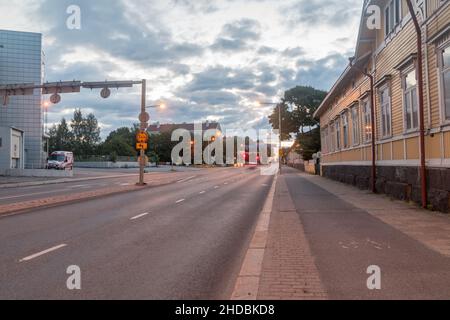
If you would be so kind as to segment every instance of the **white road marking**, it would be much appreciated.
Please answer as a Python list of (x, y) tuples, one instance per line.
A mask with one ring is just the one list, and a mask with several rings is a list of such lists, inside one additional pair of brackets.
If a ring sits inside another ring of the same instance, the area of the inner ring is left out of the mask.
[(196, 177), (197, 176), (193, 176), (177, 181), (177, 183), (180, 183), (185, 182), (192, 179)]
[(20, 260), (20, 262), (24, 262), (32, 260), (41, 256), (57, 250), (58, 250), (67, 246), (67, 244), (63, 244), (56, 246), (40, 252), (29, 256), (24, 258)]
[(147, 212), (142, 214), (141, 214), (131, 218), (130, 220), (136, 220), (145, 216), (149, 215), (150, 213), (151, 212)]
[(181, 199), (177, 201), (176, 200), (176, 204), (177, 204), (181, 203), (185, 201), (185, 199)]
[(228, 182), (225, 182), (224, 185), (228, 185)]
[(202, 191), (198, 194), (205, 194), (206, 192), (207, 191)]
[(220, 186), (215, 186), (214, 189), (218, 189), (219, 187)]
[(130, 183), (122, 183), (119, 185), (124, 186), (128, 186), (132, 184)]

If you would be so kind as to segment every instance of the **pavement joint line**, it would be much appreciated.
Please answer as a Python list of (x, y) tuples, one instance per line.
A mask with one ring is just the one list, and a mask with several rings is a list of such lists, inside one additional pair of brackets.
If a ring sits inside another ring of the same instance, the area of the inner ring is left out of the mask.
[(271, 215), (273, 208), (274, 199), (275, 195), (278, 176), (275, 175), (271, 188), (262, 210), (259, 216), (252, 240), (248, 249), (238, 277), (235, 284), (234, 290), (231, 296), (231, 300), (240, 301), (246, 300), (253, 301), (257, 300), (262, 272), (262, 266), (268, 239), (268, 234)]
[(44, 255), (55, 251), (63, 248), (67, 246), (67, 244), (60, 244), (60, 245), (50, 248), (32, 255), (26, 257), (18, 261), (21, 262), (26, 262), (37, 258)]
[(150, 212), (147, 212), (140, 214), (129, 219), (131, 220), (134, 221), (132, 220), (136, 220), (138, 219), (146, 216), (150, 214)]

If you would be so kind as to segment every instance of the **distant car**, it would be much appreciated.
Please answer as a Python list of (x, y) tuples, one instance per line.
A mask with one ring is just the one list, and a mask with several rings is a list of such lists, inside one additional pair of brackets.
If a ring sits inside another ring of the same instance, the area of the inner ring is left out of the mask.
[(47, 169), (66, 170), (73, 170), (74, 162), (74, 156), (72, 152), (61, 151), (57, 151), (52, 153), (48, 159), (47, 164)]

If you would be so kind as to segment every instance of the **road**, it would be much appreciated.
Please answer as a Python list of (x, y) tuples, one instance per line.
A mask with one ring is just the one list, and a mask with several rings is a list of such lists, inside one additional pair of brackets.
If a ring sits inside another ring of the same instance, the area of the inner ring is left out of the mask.
[[(183, 178), (169, 185), (127, 193), (0, 218), (0, 299), (229, 299), (257, 219), (269, 191), (273, 177), (260, 175), (259, 170), (233, 169), (203, 170), (195, 174), (183, 173)], [(65, 270), (73, 264), (81, 268), (82, 290), (70, 291), (66, 286), (68, 275)], [(86, 187), (96, 187), (100, 184), (123, 183), (121, 179), (86, 182)], [(65, 192), (76, 186), (67, 184), (50, 187)], [(34, 193), (34, 188), (29, 188), (30, 193)], [(3, 194), (0, 198), (12, 196)]]

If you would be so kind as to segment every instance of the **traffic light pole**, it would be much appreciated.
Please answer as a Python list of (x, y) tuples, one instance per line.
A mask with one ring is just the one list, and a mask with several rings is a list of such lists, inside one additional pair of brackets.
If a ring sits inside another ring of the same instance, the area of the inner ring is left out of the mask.
[[(147, 185), (145, 183), (145, 150), (141, 147), (140, 154), (140, 166), (139, 181), (138, 185), (141, 186)], [(141, 107), (141, 114), (144, 114), (146, 111), (146, 79), (142, 80), (142, 88)], [(141, 120), (141, 129), (143, 128), (144, 124)]]

